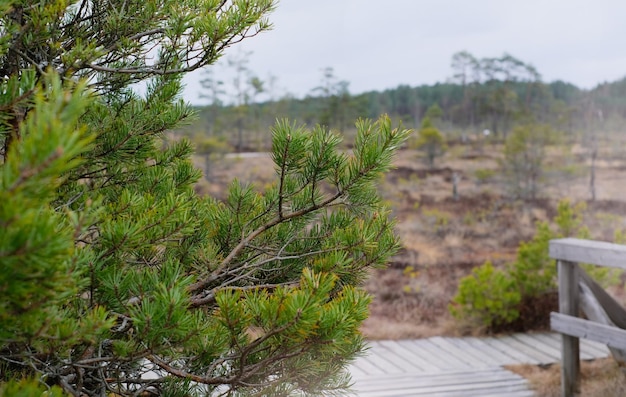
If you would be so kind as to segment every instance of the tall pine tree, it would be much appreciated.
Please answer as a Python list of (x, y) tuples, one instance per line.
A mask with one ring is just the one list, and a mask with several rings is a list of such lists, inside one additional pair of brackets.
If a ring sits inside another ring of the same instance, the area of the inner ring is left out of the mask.
[[(207, 393), (277, 395), (341, 392), (349, 380), (343, 369), (364, 347), (358, 328), (367, 315), (368, 296), (359, 286), (370, 267), (383, 265), (398, 245), (387, 213), (374, 189), (377, 178), (390, 167), (391, 156), (408, 134), (392, 127), (388, 118), (357, 124), (358, 136), (350, 155), (337, 150), (341, 137), (318, 128), (310, 131), (283, 121), (273, 128), (273, 152), (277, 182), (265, 192), (233, 182), (225, 202), (195, 195), (193, 185), (201, 175), (190, 163), (191, 146), (186, 141), (164, 146), (163, 134), (192, 116), (190, 108), (179, 99), (183, 74), (215, 62), (226, 47), (269, 28), (265, 18), (274, 6), (273, 0), (5, 0), (0, 6), (0, 342), (0, 395), (136, 396), (141, 395), (183, 396)], [(148, 88), (141, 96), (131, 89), (139, 81)]]

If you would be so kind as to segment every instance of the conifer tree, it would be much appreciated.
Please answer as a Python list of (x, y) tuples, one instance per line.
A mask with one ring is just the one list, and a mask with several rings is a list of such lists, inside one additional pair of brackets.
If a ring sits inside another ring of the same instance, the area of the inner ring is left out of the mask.
[[(273, 155), (277, 182), (265, 192), (233, 181), (225, 202), (195, 195), (192, 184), (201, 176), (188, 159), (193, 149), (187, 141), (164, 145), (163, 133), (191, 117), (191, 109), (179, 99), (183, 74), (215, 62), (225, 48), (270, 27), (265, 18), (274, 6), (273, 0), (4, 0), (0, 9), (0, 395), (136, 396), (141, 395), (183, 396), (215, 394), (234, 395), (313, 395), (342, 391), (349, 381), (343, 369), (364, 347), (358, 328), (367, 315), (368, 296), (359, 286), (371, 266), (382, 266), (398, 245), (388, 214), (375, 192), (376, 179), (389, 168), (392, 154), (406, 138), (407, 132), (392, 128), (389, 118), (357, 122), (358, 136), (350, 155), (338, 150), (341, 137), (318, 128), (310, 131), (283, 120), (273, 128)], [(141, 96), (131, 89), (137, 82), (145, 82), (147, 89)]]
[(434, 167), (434, 161), (436, 157), (442, 156), (447, 148), (447, 145), (444, 137), (438, 129), (434, 127), (429, 117), (425, 117), (422, 121), (420, 130), (419, 130), (414, 146), (425, 153), (429, 167)]

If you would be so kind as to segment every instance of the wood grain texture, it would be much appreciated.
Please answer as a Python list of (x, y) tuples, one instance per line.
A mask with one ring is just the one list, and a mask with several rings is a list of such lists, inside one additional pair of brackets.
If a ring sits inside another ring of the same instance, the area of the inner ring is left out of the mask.
[(626, 246), (612, 243), (571, 238), (551, 240), (549, 244), (549, 256), (554, 259), (572, 262), (584, 263), (626, 269)]
[[(502, 367), (506, 365), (527, 364), (549, 364), (561, 361), (559, 354), (561, 344), (560, 335), (555, 333), (533, 333), (481, 338), (473, 337), (463, 338), (435, 337), (424, 339), (391, 341), (370, 341), (367, 355), (356, 360), (350, 369), (354, 382), (354, 396), (373, 397), (415, 396), (468, 397), (529, 397), (534, 395), (524, 379)], [(606, 347), (595, 342), (582, 340), (580, 347), (582, 357), (588, 359), (606, 357), (610, 354)]]
[(587, 320), (558, 313), (553, 312), (551, 315), (551, 328), (556, 331), (565, 334), (600, 342), (619, 349), (626, 349), (626, 330), (621, 329), (613, 326), (602, 324)]

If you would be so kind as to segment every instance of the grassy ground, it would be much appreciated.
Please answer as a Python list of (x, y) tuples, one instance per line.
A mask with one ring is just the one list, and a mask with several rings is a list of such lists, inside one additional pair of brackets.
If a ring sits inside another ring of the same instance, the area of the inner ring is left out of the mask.
[[(580, 396), (591, 397), (614, 397), (626, 395), (626, 378), (624, 370), (611, 358), (588, 361), (581, 361), (581, 373)], [(506, 368), (528, 379), (533, 389), (536, 393), (538, 397), (561, 397), (560, 365), (556, 364), (548, 367), (542, 367), (530, 365), (514, 366), (508, 366)]]
[[(401, 150), (395, 162), (396, 168), (380, 182), (380, 191), (397, 219), (396, 231), (402, 239), (403, 248), (386, 269), (375, 271), (366, 287), (374, 296), (370, 317), (363, 326), (364, 335), (373, 339), (393, 339), (447, 335), (481, 331), (464, 329), (454, 322), (448, 313), (447, 306), (457, 290), (458, 281), (475, 267), (489, 260), (498, 266), (514, 259), (519, 242), (531, 239), (537, 221), (550, 219), (555, 215), (557, 202), (565, 197), (575, 202), (589, 200), (589, 174), (585, 159), (574, 150), (552, 149), (546, 167), (550, 177), (543, 183), (542, 198), (531, 201), (517, 201), (507, 198), (507, 185), (498, 172), (498, 163), (501, 147), (489, 145), (478, 149), (469, 145), (453, 146), (432, 170), (420, 160), (420, 154), (411, 150)], [(587, 203), (585, 221), (594, 239), (612, 241), (615, 230), (625, 229), (626, 201), (620, 181), (626, 181), (626, 161), (615, 157), (604, 156), (604, 160), (596, 165), (596, 201)], [(212, 160), (209, 180), (198, 184), (198, 192), (222, 196), (228, 183), (235, 177), (242, 181), (251, 182), (260, 188), (268, 186), (275, 178), (270, 156), (260, 154), (251, 156), (232, 155)], [(459, 179), (457, 188), (458, 198), (453, 197), (453, 180), (455, 173)], [(206, 164), (202, 158), (197, 158), (198, 167)]]

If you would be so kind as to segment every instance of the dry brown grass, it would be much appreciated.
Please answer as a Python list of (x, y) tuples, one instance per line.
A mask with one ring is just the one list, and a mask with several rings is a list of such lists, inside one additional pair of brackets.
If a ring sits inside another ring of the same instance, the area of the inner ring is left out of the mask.
[[(588, 175), (583, 174), (563, 182), (554, 182), (547, 186), (545, 191), (548, 198), (531, 202), (517, 202), (506, 199), (503, 185), (496, 180), (483, 183), (475, 176), (476, 170), (497, 170), (497, 158), (502, 149), (491, 145), (480, 151), (467, 147), (451, 151), (438, 162), (435, 169), (428, 169), (420, 160), (416, 151), (406, 150), (399, 152), (395, 162), (397, 168), (389, 173), (380, 183), (380, 191), (385, 201), (390, 204), (397, 221), (396, 233), (401, 237), (403, 249), (392, 261), (389, 268), (377, 271), (365, 287), (374, 296), (370, 318), (364, 323), (363, 332), (370, 339), (390, 339), (424, 337), (435, 335), (452, 335), (467, 331), (467, 327), (454, 323), (446, 308), (456, 292), (459, 280), (471, 272), (472, 268), (488, 260), (499, 266), (514, 259), (519, 243), (532, 237), (537, 221), (551, 219), (555, 214), (558, 200), (566, 196), (576, 201), (589, 199)], [(626, 204), (621, 181), (626, 181), (626, 160), (600, 161), (596, 173), (597, 202), (589, 203), (585, 223), (589, 228), (593, 239), (611, 241), (616, 228), (625, 228)], [(234, 178), (253, 183), (261, 190), (276, 178), (270, 156), (244, 158), (235, 156), (224, 157), (212, 164), (210, 182), (204, 181), (197, 187), (197, 191), (224, 199), (228, 184)], [(458, 187), (459, 201), (452, 199), (452, 176), (455, 172), (462, 176)], [(196, 165), (203, 166), (203, 158), (196, 158)], [(550, 163), (559, 164), (560, 158), (553, 158)], [(479, 331), (476, 327), (470, 327), (473, 334)], [(438, 217), (446, 218), (444, 224), (438, 221)]]
[[(580, 396), (589, 397), (611, 397), (626, 396), (626, 377), (624, 369), (620, 368), (612, 358), (607, 358), (588, 361), (581, 361), (581, 375)], [(520, 375), (529, 380), (531, 386), (536, 393), (538, 397), (561, 397), (560, 365), (556, 364), (548, 367), (542, 367), (531, 365), (527, 365), (507, 366), (506, 368)]]

